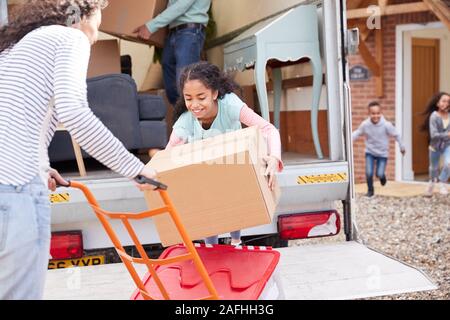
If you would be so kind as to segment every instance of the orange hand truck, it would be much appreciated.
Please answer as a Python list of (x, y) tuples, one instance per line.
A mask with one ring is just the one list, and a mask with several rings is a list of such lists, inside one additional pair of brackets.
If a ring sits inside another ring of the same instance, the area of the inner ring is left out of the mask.
[[(149, 300), (166, 299), (187, 300), (191, 299), (208, 300), (215, 300), (219, 299), (236, 300), (241, 299), (246, 300), (257, 299), (273, 290), (267, 290), (268, 284), (278, 293), (282, 291), (279, 283), (275, 283), (272, 276), (280, 258), (279, 252), (275, 251), (268, 247), (240, 247), (217, 245), (209, 245), (193, 244), (167, 192), (167, 186), (157, 181), (138, 176), (135, 181), (140, 184), (148, 184), (153, 185), (162, 198), (164, 206), (153, 210), (139, 213), (116, 213), (103, 210), (88, 187), (79, 182), (70, 181), (65, 185), (58, 186), (75, 188), (82, 191), (112, 242), (117, 252), (137, 287), (131, 298), (135, 300)], [(139, 240), (129, 221), (139, 220), (169, 213), (185, 245), (178, 245), (167, 248), (158, 259), (150, 259)], [(108, 220), (121, 220), (129, 234), (141, 258), (132, 257), (126, 253), (117, 235)], [(133, 263), (146, 265), (148, 272), (141, 281)]]
[[(155, 270), (155, 266), (160, 266), (167, 265), (183, 261), (192, 260), (210, 295), (199, 299), (202, 300), (217, 300), (219, 296), (199, 256), (195, 247), (181, 222), (180, 218), (167, 193), (167, 186), (159, 182), (140, 176), (135, 180), (142, 184), (150, 184), (156, 187), (154, 191), (158, 191), (164, 203), (163, 207), (149, 211), (142, 212), (137, 214), (131, 213), (115, 213), (106, 211), (100, 208), (98, 203), (94, 196), (87, 186), (81, 183), (73, 181), (69, 181), (64, 187), (69, 187), (78, 189), (82, 191), (111, 240), (118, 254), (131, 276), (143, 298), (147, 300), (154, 300), (141, 280), (133, 264), (134, 263), (146, 265), (149, 273), (153, 278), (164, 299), (168, 300), (170, 297), (167, 291)], [(148, 218), (165, 213), (169, 213), (172, 220), (181, 236), (186, 247), (187, 253), (165, 259), (150, 259), (139, 240), (137, 235), (131, 225), (130, 221)], [(136, 258), (132, 257), (126, 253), (117, 235), (110, 224), (109, 219), (116, 220), (121, 220), (129, 234), (141, 258)]]

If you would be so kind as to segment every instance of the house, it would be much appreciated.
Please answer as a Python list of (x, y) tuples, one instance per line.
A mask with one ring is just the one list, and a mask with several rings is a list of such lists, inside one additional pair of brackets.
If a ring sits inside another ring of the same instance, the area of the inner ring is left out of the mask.
[[(428, 134), (419, 130), (424, 120), (423, 112), (430, 97), (438, 91), (450, 92), (450, 7), (450, 1), (430, 0), (419, 1), (415, 0), (373, 0), (347, 0), (347, 15), (349, 28), (358, 27), (360, 31), (360, 39), (359, 54), (350, 57), (350, 69), (360, 74), (369, 71), (369, 77), (351, 81), (352, 94), (353, 126), (354, 130), (367, 116), (367, 104), (374, 99), (382, 103), (386, 119), (393, 122), (402, 135), (407, 151), (404, 158), (392, 140), (387, 170), (388, 178), (403, 181), (426, 181), (428, 177)], [(364, 181), (364, 142), (361, 138), (354, 145), (355, 171), (357, 181)]]

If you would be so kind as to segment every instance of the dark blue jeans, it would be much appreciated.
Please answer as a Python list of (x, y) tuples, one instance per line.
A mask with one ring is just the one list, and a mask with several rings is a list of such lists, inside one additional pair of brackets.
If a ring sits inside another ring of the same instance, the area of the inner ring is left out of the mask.
[(180, 75), (182, 68), (193, 63), (199, 62), (205, 39), (205, 32), (200, 28), (195, 27), (193, 28), (187, 28), (172, 32), (170, 32), (165, 44), (163, 52), (162, 63), (164, 83), (166, 92), (169, 101), (173, 106), (179, 98), (178, 86)]
[(375, 161), (376, 163), (376, 176), (381, 179), (385, 177), (385, 171), (387, 162), (387, 158), (383, 157), (377, 157), (369, 153), (366, 153), (366, 178), (369, 192), (374, 190), (373, 183), (373, 177), (375, 166)]

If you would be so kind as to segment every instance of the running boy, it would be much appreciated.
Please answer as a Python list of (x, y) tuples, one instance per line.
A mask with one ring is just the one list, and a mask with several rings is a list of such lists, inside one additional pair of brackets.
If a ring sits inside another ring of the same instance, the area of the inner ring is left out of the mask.
[(375, 163), (376, 161), (376, 175), (380, 180), (382, 187), (387, 183), (385, 172), (389, 149), (389, 137), (394, 137), (398, 143), (402, 154), (405, 155), (405, 147), (398, 132), (391, 122), (387, 121), (382, 114), (381, 105), (377, 102), (371, 102), (368, 106), (369, 118), (362, 122), (358, 129), (352, 133), (352, 141), (363, 135), (366, 137), (366, 148), (365, 152), (366, 160), (366, 176), (368, 188), (367, 196), (371, 198), (374, 194), (373, 177)]

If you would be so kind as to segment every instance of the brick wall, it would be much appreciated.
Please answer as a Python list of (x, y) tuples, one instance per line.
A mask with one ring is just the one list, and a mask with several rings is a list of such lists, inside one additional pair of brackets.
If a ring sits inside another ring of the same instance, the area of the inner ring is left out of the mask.
[[(396, 41), (396, 25), (415, 23), (424, 23), (438, 20), (433, 14), (424, 12), (411, 14), (388, 16), (382, 18), (384, 64), (384, 95), (381, 99), (376, 96), (375, 81), (373, 77), (368, 81), (364, 82), (355, 81), (351, 82), (352, 94), (352, 104), (353, 130), (356, 130), (360, 123), (368, 117), (367, 105), (370, 101), (375, 100), (379, 101), (382, 106), (385, 118), (390, 121), (395, 125), (396, 121), (395, 116), (395, 81), (396, 63), (395, 59)], [(365, 172), (364, 168), (365, 164), (364, 153), (364, 138), (359, 138), (354, 145), (355, 173), (356, 182), (360, 183), (365, 181)], [(386, 172), (388, 179), (395, 179), (395, 141), (391, 138), (390, 147), (390, 153)], [(350, 66), (359, 64), (364, 65), (362, 58), (358, 55), (349, 58)], [(373, 56), (375, 56), (374, 45), (375, 40), (373, 34), (367, 40), (367, 46), (371, 51)], [(411, 153), (411, 150), (406, 151)]]

